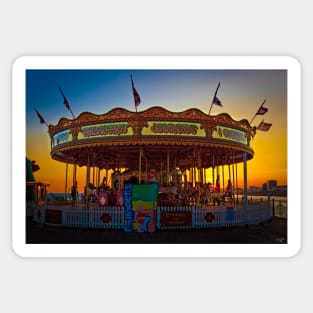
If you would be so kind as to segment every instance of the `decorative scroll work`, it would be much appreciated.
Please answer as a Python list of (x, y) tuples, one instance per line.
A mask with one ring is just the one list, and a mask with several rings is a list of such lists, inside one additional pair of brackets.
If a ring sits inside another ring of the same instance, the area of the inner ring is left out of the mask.
[(63, 130), (86, 125), (111, 122), (128, 122), (130, 124), (136, 121), (140, 124), (149, 120), (160, 121), (177, 121), (184, 122), (182, 121), (191, 122), (200, 122), (202, 125), (207, 124), (224, 124), (224, 126), (232, 126), (241, 128), (246, 130), (254, 136), (255, 132), (246, 119), (239, 121), (233, 120), (229, 114), (224, 113), (214, 116), (210, 116), (199, 110), (200, 109), (193, 108), (180, 112), (172, 112), (160, 107), (156, 106), (140, 112), (132, 112), (122, 108), (115, 108), (106, 113), (99, 115), (88, 112), (83, 112), (76, 118), (72, 120), (62, 117), (57, 125), (49, 125), (49, 132), (51, 136)]
[(147, 121), (148, 127), (143, 127), (141, 134), (144, 136), (154, 136), (152, 135), (166, 136), (170, 135), (175, 136), (187, 136), (202, 137), (206, 137), (206, 133), (204, 129), (202, 129), (200, 123), (192, 123), (172, 122), (166, 121), (162, 122), (152, 121)]
[(213, 139), (218, 139), (223, 140), (230, 141), (246, 145), (248, 144), (247, 135), (246, 133), (240, 130), (235, 129), (218, 125), (213, 129), (212, 136)]

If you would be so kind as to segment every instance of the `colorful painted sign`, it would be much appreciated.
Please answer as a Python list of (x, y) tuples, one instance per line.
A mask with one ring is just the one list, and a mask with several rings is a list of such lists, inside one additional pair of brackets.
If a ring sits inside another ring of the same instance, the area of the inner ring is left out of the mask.
[(133, 185), (132, 194), (132, 203), (134, 215), (133, 225), (133, 229), (138, 232), (155, 232), (155, 226), (156, 222), (155, 217), (155, 210), (157, 206), (158, 189), (158, 185), (154, 183), (150, 183), (152, 184), (147, 184)]
[(248, 144), (247, 135), (245, 132), (239, 130), (226, 127), (218, 125), (212, 132), (212, 138), (214, 139), (218, 139), (230, 141), (235, 142), (246, 145)]
[(154, 183), (150, 183), (152, 184), (142, 184), (134, 185), (133, 187), (132, 198), (133, 204), (138, 201), (145, 203), (145, 209), (155, 209), (157, 205), (158, 189), (158, 185)]
[(133, 230), (133, 220), (134, 216), (132, 202), (132, 193), (133, 185), (128, 183), (126, 183), (124, 189), (124, 210), (125, 226), (124, 228), (125, 232), (132, 232)]
[(133, 129), (129, 126), (127, 122), (120, 122), (116, 123), (112, 123), (98, 124), (92, 125), (82, 126), (77, 138), (80, 139), (97, 138), (110, 137), (131, 136), (134, 134)]
[(147, 121), (148, 126), (143, 128), (140, 134), (150, 136), (156, 135), (161, 136), (177, 136), (202, 137), (206, 137), (206, 133), (204, 129), (202, 129), (200, 123), (193, 123), (173, 122), (169, 122)]
[(73, 137), (70, 131), (71, 130), (65, 130), (55, 134), (52, 138), (52, 147), (59, 146), (57, 145), (63, 144), (69, 142), (73, 140)]

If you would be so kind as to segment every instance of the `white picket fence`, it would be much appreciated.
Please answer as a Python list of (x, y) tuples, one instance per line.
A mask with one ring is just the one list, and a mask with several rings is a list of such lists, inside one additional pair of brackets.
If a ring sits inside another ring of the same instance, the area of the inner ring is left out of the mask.
[[(250, 224), (254, 224), (270, 220), (271, 218), (271, 210), (270, 205), (266, 202), (257, 205), (249, 206), (247, 210), (242, 208), (223, 207), (211, 208), (195, 206), (193, 207), (157, 207), (157, 229), (197, 229), (212, 228), (229, 227)], [(171, 226), (163, 225), (162, 224), (161, 214), (165, 212), (191, 212), (192, 216), (192, 220), (190, 225), (169, 225)]]
[(219, 209), (214, 210), (202, 209), (196, 209), (195, 211), (193, 223), (193, 228), (199, 229), (202, 228), (210, 228), (225, 227), (229, 227), (243, 224), (243, 215), (241, 209), (235, 210), (233, 209), (231, 210), (224, 207)]
[[(256, 205), (250, 205), (246, 211), (241, 207), (220, 207), (212, 208), (197, 206), (173, 207), (157, 207), (156, 214), (156, 226), (158, 230), (174, 229), (178, 230), (189, 229), (201, 229), (208, 228), (229, 227), (248, 224), (254, 224), (270, 220), (272, 212), (271, 208), (268, 202), (264, 202)], [(61, 217), (55, 223), (60, 226), (75, 228), (108, 229), (123, 229), (125, 225), (124, 212), (124, 207), (109, 207), (99, 208), (95, 207), (86, 209), (82, 208), (71, 208), (61, 207), (55, 208), (49, 207), (50, 212), (54, 209), (59, 212)], [(38, 223), (50, 223), (47, 219), (45, 208), (39, 207), (33, 212), (33, 220)]]
[(76, 228), (83, 228), (106, 229), (124, 229), (124, 207), (105, 207), (103, 208), (81, 209), (69, 209), (63, 210), (63, 225), (67, 227)]

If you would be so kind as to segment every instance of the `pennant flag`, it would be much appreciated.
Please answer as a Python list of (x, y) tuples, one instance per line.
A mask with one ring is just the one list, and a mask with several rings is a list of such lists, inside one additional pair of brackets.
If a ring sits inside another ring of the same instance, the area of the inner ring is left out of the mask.
[(214, 95), (212, 102), (212, 104), (216, 104), (221, 106), (221, 101), (217, 98), (216, 94), (217, 95), (218, 90), (220, 86), (220, 82), (219, 82)]
[(59, 87), (58, 87), (63, 97), (63, 103), (70, 112), (72, 115), (74, 119), (75, 117), (71, 109), (69, 102), (65, 96), (61, 88)]
[(257, 115), (263, 115), (268, 112), (268, 108), (267, 108), (263, 106), (266, 101), (266, 99), (265, 99), (254, 116), (253, 117), (250, 122), (251, 125), (253, 121)]
[(215, 96), (214, 101), (213, 99), (213, 104), (217, 105), (222, 107), (222, 104), (220, 100)]
[(267, 111), (268, 113), (268, 108), (262, 107), (260, 107), (256, 114), (257, 115), (264, 115)]
[(135, 107), (137, 112), (137, 106), (140, 104), (141, 100), (139, 95), (135, 87), (133, 82), (132, 75), (131, 76), (131, 80), (132, 88), (134, 99)]
[(48, 126), (48, 125), (42, 115), (35, 109), (34, 108), (35, 112), (36, 110), (37, 116), (38, 117), (41, 124), (44, 124)]
[(210, 115), (210, 114), (213, 104), (220, 106), (222, 106), (222, 102), (220, 100), (217, 96), (217, 92), (220, 86), (220, 82), (219, 82), (214, 95), (212, 101), (208, 115)]
[(264, 131), (268, 131), (272, 125), (273, 124), (267, 123), (265, 123), (264, 120), (258, 125), (257, 130)]
[(257, 115), (264, 115), (267, 111), (268, 113), (268, 108), (266, 108), (263, 106), (266, 101), (266, 99), (265, 99), (258, 110), (256, 114)]

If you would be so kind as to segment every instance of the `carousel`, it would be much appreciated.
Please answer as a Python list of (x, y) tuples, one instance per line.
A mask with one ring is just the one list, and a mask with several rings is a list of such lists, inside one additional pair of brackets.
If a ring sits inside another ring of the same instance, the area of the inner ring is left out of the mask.
[[(125, 207), (123, 197), (126, 185), (130, 182), (136, 185), (158, 185), (156, 205), (145, 209), (153, 209), (160, 213), (154, 213), (153, 218), (158, 229), (184, 227), (196, 228), (200, 225), (225, 226), (218, 217), (218, 211), (224, 212), (224, 220), (230, 222), (238, 219), (238, 224), (247, 223), (248, 208), (247, 185), (247, 161), (253, 158), (254, 152), (250, 144), (257, 130), (245, 119), (236, 122), (230, 115), (225, 113), (213, 116), (194, 108), (179, 112), (173, 112), (161, 107), (152, 107), (144, 111), (134, 112), (121, 108), (115, 108), (106, 113), (98, 115), (88, 112), (84, 112), (74, 119), (61, 118), (57, 125), (49, 125), (49, 133), (51, 140), (51, 157), (57, 161), (73, 166), (73, 182), (76, 181), (76, 167), (86, 167), (85, 195), (81, 208), (88, 210), (91, 190), (87, 187), (91, 185), (96, 189), (110, 187), (116, 191), (120, 200), (114, 203), (109, 215), (101, 215), (103, 225), (112, 222), (112, 212)], [(244, 185), (241, 204), (236, 206), (234, 194), (238, 190), (237, 179), (237, 166), (243, 164)], [(214, 202), (217, 193), (224, 195), (224, 203)], [(171, 203), (168, 196), (171, 192), (176, 195)], [(111, 205), (107, 202), (102, 202), (103, 210)], [(109, 187), (108, 175), (111, 170), (112, 176)], [(196, 209), (200, 209), (202, 213), (195, 216)], [(201, 223), (195, 227), (195, 221), (202, 219)], [(225, 200), (227, 193), (230, 197), (227, 204)], [(93, 181), (91, 182), (91, 171), (93, 171)], [(126, 222), (121, 218), (119, 224)], [(166, 214), (164, 207), (169, 207)], [(176, 211), (182, 212), (175, 216)], [(102, 171), (104, 178), (100, 179)]]
[(215, 116), (210, 116), (197, 109), (191, 109), (181, 112), (172, 112), (160, 107), (153, 107), (141, 112), (133, 112), (120, 108), (116, 108), (102, 115), (96, 115), (89, 112), (82, 113), (75, 119), (62, 118), (56, 126), (49, 125), (49, 132), (51, 139), (51, 157), (55, 160), (76, 166), (86, 166), (88, 172), (90, 168), (119, 171), (123, 170), (137, 173), (139, 182), (148, 181), (148, 176), (151, 171), (158, 173), (158, 184), (165, 185), (176, 183), (174, 173), (191, 173), (189, 180), (194, 187), (196, 181), (206, 184), (205, 169), (217, 169), (221, 166), (244, 162), (252, 158), (254, 153), (249, 143), (255, 134), (255, 129), (250, 126), (247, 120), (235, 121), (226, 113)]

